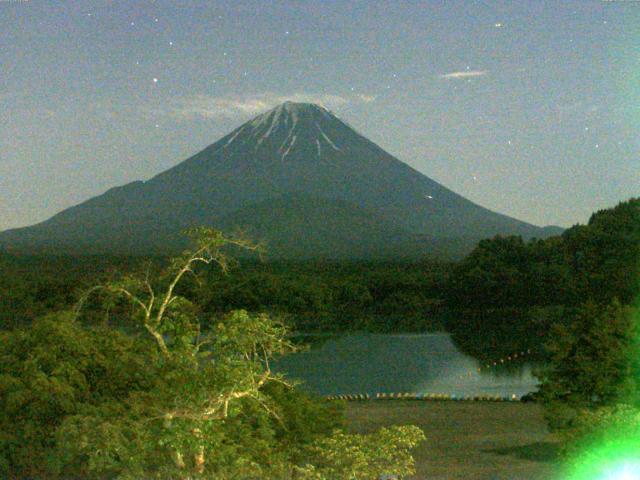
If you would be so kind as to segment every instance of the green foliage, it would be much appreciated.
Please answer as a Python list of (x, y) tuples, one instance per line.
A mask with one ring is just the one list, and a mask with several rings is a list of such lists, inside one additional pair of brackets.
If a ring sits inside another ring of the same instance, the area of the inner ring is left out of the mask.
[(573, 429), (563, 432), (565, 440), (566, 449), (565, 453), (569, 456), (578, 457), (589, 451), (593, 456), (598, 448), (602, 448), (603, 444), (613, 442), (625, 442), (632, 441), (636, 443), (636, 449), (640, 454), (640, 410), (637, 406), (633, 406), (623, 403), (619, 403), (614, 405), (601, 407), (594, 409), (582, 409), (576, 416)]
[[(87, 256), (83, 257), (34, 255), (30, 256), (14, 256), (0, 252), (0, 328), (9, 328), (28, 324), (34, 320), (48, 313), (72, 308), (84, 291), (95, 284), (112, 280), (114, 275), (114, 270), (125, 271), (137, 271), (148, 259), (138, 258), (99, 256)], [(104, 319), (104, 312), (96, 310), (93, 314), (92, 322), (99, 323)], [(113, 313), (119, 313), (116, 308)]]
[(626, 305), (631, 303), (638, 290), (640, 275), (640, 199), (632, 199), (613, 208), (595, 213), (586, 226), (578, 225), (564, 232), (562, 236), (525, 242), (518, 237), (498, 237), (481, 241), (471, 254), (455, 267), (446, 294), (447, 309), (457, 309), (447, 326), (464, 350), (477, 356), (488, 349), (496, 355), (505, 354), (525, 347), (545, 361), (547, 356), (541, 347), (547, 340), (552, 339), (552, 325), (574, 323), (573, 316), (586, 301), (596, 305), (607, 305), (617, 300)]
[[(517, 352), (526, 352), (526, 356), (520, 357), (522, 361), (540, 360), (545, 357), (543, 346), (553, 326), (564, 321), (565, 309), (561, 306), (534, 306), (527, 309), (512, 307), (458, 311), (447, 324), (453, 341), (460, 350), (469, 355), (484, 362), (493, 362), (498, 358), (510, 356)], [(512, 364), (517, 366), (517, 361)]]
[(632, 199), (613, 208), (594, 213), (586, 226), (577, 226), (565, 232), (563, 237), (567, 259), (572, 268), (572, 273), (575, 280), (578, 299), (591, 298), (600, 303), (606, 303), (617, 297), (622, 303), (628, 304), (633, 301), (640, 285), (640, 199)]
[(632, 199), (613, 208), (595, 213), (586, 225), (577, 225), (565, 231), (561, 237), (554, 237), (544, 240), (532, 240), (526, 243), (519, 237), (498, 237), (481, 241), (471, 254), (454, 269), (447, 300), (453, 305), (469, 304), (477, 308), (514, 306), (525, 307), (536, 305), (578, 305), (588, 300), (592, 300), (598, 303), (609, 303), (615, 298), (626, 304), (631, 303), (638, 290), (640, 266), (640, 199)]
[[(1, 408), (0, 466), (3, 477), (30, 478), (183, 478), (186, 471), (200, 478), (292, 478), (298, 468), (308, 469), (321, 452), (315, 443), (330, 437), (332, 430), (341, 426), (338, 405), (313, 399), (280, 382), (271, 381), (258, 390), (253, 389), (255, 380), (249, 377), (259, 362), (246, 361), (244, 356), (258, 347), (271, 348), (278, 328), (268, 323), (265, 317), (251, 317), (244, 311), (229, 316), (218, 325), (214, 344), (208, 352), (212, 360), (200, 369), (183, 356), (167, 361), (147, 338), (136, 339), (105, 328), (86, 328), (70, 319), (70, 314), (39, 320), (32, 327), (4, 334), (2, 347)], [(251, 390), (251, 394), (230, 405), (225, 415), (205, 415), (212, 397)], [(368, 453), (376, 436), (371, 436), (369, 442), (342, 457), (350, 463)], [(407, 460), (401, 437), (394, 445), (399, 463), (388, 468), (405, 469)], [(206, 470), (198, 473), (198, 457), (205, 459)], [(379, 442), (389, 443), (388, 435), (381, 435)], [(336, 441), (350, 438), (343, 434)]]
[[(270, 369), (271, 358), (294, 351), (285, 327), (265, 314), (251, 314), (243, 310), (231, 311), (203, 330), (196, 302), (182, 295), (179, 286), (187, 274), (197, 273), (197, 265), (216, 264), (224, 270), (231, 264), (221, 249), (227, 245), (254, 248), (244, 241), (229, 239), (210, 229), (197, 229), (194, 248), (171, 263), (166, 273), (157, 278), (129, 275), (90, 290), (73, 313), (56, 314), (37, 321), (31, 326), (4, 333), (0, 347), (0, 473), (10, 478), (84, 478), (88, 479), (191, 478), (232, 479), (359, 478), (381, 469), (403, 475), (414, 465), (408, 451), (421, 439), (421, 433), (414, 429), (383, 431), (372, 436), (353, 436), (333, 431), (341, 426), (337, 409), (332, 404), (307, 397)], [(141, 328), (128, 328), (129, 334), (108, 327), (109, 321), (94, 327), (83, 326), (84, 308), (97, 294), (121, 315), (128, 314), (130, 326), (136, 324)], [(365, 469), (362, 458), (380, 454), (380, 460), (370, 460), (377, 470)], [(338, 463), (330, 469), (327, 463), (333, 457)], [(130, 310), (123, 308), (121, 298), (130, 303)], [(358, 478), (350, 474), (357, 465)]]
[(614, 405), (620, 402), (632, 402), (640, 405), (640, 385), (638, 381), (640, 373), (640, 359), (638, 355), (640, 328), (634, 314), (634, 310), (615, 301), (606, 306), (588, 303), (579, 308), (568, 325), (557, 324), (549, 336), (548, 349), (550, 353), (550, 360), (547, 367), (540, 372), (541, 383), (540, 394), (547, 407), (547, 417), (552, 428), (563, 430), (571, 430), (576, 427), (580, 412)]
[(324, 437), (334, 430), (343, 428), (343, 404), (339, 402), (331, 402), (312, 397), (298, 389), (289, 387), (279, 382), (270, 382), (263, 388), (263, 392), (270, 397), (277, 407), (276, 416), (277, 420), (274, 424), (274, 433), (276, 438), (286, 444), (286, 448), (290, 450), (293, 459), (302, 463), (305, 458), (303, 448), (308, 444), (310, 439), (314, 439)]
[(453, 305), (467, 305), (473, 308), (528, 307), (535, 305), (553, 305), (564, 303), (567, 293), (562, 286), (567, 283), (569, 268), (563, 261), (561, 252), (556, 251), (563, 246), (556, 237), (544, 241), (534, 240), (526, 243), (519, 237), (498, 237), (481, 241), (471, 254), (464, 259), (456, 268), (450, 284), (448, 300)]
[(310, 448), (314, 463), (300, 469), (301, 479), (318, 480), (348, 479), (353, 480), (377, 480), (386, 475), (392, 475), (396, 478), (400, 479), (415, 473), (413, 459), (408, 452), (425, 439), (423, 432), (419, 428), (412, 426), (398, 426), (389, 428), (382, 428), (375, 436), (346, 434), (341, 431), (334, 432), (332, 436), (323, 438), (314, 443)]
[(600, 449), (590, 450), (594, 444), (613, 442), (612, 431), (629, 432), (609, 424), (614, 421), (624, 423), (628, 411), (617, 410), (617, 405), (627, 404), (634, 408), (640, 407), (640, 324), (632, 304), (639, 291), (640, 267), (640, 199), (632, 199), (613, 208), (594, 213), (586, 226), (576, 225), (559, 237), (525, 242), (516, 237), (498, 237), (480, 242), (476, 249), (454, 269), (447, 298), (448, 307), (468, 305), (447, 324), (460, 348), (481, 359), (486, 351), (493, 355), (509, 354), (503, 348), (518, 350), (529, 348), (545, 363), (538, 373), (541, 383), (539, 398), (543, 401), (549, 426), (563, 435), (568, 455), (582, 455), (587, 451), (608, 451)]
[(0, 396), (0, 456), (4, 476), (39, 477), (57, 471), (57, 461), (55, 453), (56, 432), (64, 420), (88, 408), (93, 408), (106, 403), (122, 401), (135, 392), (147, 390), (152, 386), (154, 350), (118, 332), (103, 328), (85, 329), (73, 321), (70, 312), (46, 316), (31, 327), (3, 333), (0, 345)]
[[(237, 309), (268, 313), (274, 316), (285, 317), (293, 328), (300, 331), (339, 331), (364, 329), (374, 331), (422, 331), (442, 328), (438, 320), (443, 314), (443, 294), (451, 265), (426, 262), (416, 263), (316, 262), (263, 263), (243, 259), (242, 268), (231, 268), (237, 263), (229, 258), (228, 275), (219, 275), (221, 269), (199, 265), (196, 269), (202, 280), (190, 274), (183, 277), (176, 288), (179, 295), (193, 303), (202, 319)], [(167, 284), (170, 268), (160, 273), (156, 265), (170, 265), (169, 259), (157, 258), (153, 264), (148, 259), (63, 257), (0, 257), (0, 327), (25, 325), (48, 312), (72, 308), (89, 287), (96, 285), (120, 285), (140, 295), (145, 294), (144, 278), (153, 279), (154, 289)], [(125, 298), (110, 296), (106, 290), (94, 291), (83, 305), (82, 322), (95, 324), (108, 323), (119, 328), (134, 329), (129, 319), (137, 310)], [(114, 269), (127, 272), (128, 279), (112, 273)]]

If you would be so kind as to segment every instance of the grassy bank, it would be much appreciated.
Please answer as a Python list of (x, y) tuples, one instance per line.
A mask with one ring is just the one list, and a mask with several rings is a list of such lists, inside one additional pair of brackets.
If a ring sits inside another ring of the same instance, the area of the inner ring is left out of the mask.
[(428, 439), (413, 452), (417, 463), (417, 480), (551, 480), (555, 477), (557, 448), (554, 437), (547, 431), (540, 405), (515, 403), (470, 402), (370, 401), (366, 402), (349, 402), (345, 410), (349, 428), (356, 432), (368, 433), (382, 426), (411, 424), (422, 427)]

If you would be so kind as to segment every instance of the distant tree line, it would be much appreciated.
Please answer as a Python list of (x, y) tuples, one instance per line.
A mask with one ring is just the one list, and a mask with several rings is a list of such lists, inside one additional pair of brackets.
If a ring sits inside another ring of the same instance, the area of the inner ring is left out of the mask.
[(287, 263), (246, 265), (227, 276), (203, 283), (200, 287), (201, 295), (206, 298), (205, 307), (212, 314), (245, 305), (251, 310), (266, 311), (283, 316), (297, 331), (339, 331), (362, 330), (378, 332), (415, 331), (443, 328), (440, 316), (447, 276), (451, 265), (425, 261), (421, 263)]
[(456, 266), (448, 290), (448, 301), (454, 305), (466, 304), (479, 308), (497, 308), (505, 306), (517, 306), (578, 305), (589, 299), (599, 303), (608, 303), (615, 297), (622, 303), (629, 304), (637, 294), (638, 278), (637, 274), (640, 245), (638, 207), (640, 200), (635, 199), (620, 204), (614, 208), (593, 213), (587, 225), (577, 225), (567, 230), (560, 236), (542, 240), (535, 239), (525, 242), (519, 237), (498, 237), (481, 241), (471, 254)]
[[(283, 319), (293, 331), (352, 331), (393, 332), (449, 330), (464, 349), (475, 356), (491, 358), (529, 347), (543, 356), (542, 346), (551, 326), (567, 318), (587, 300), (606, 305), (616, 297), (621, 304), (630, 304), (637, 284), (638, 239), (636, 221), (638, 200), (630, 200), (610, 209), (594, 213), (587, 225), (576, 225), (557, 237), (525, 241), (518, 237), (497, 237), (481, 241), (469, 255), (458, 263), (440, 262), (426, 259), (419, 262), (263, 262), (250, 258), (224, 276), (204, 271), (202, 281), (186, 280), (180, 289), (186, 298), (198, 298), (202, 316), (212, 318), (238, 308), (275, 315)], [(149, 263), (162, 265), (167, 259), (84, 257), (20, 257), (0, 255), (0, 326), (27, 324), (42, 314), (72, 305), (84, 289), (93, 284), (113, 277), (117, 271), (144, 271)]]
[[(294, 331), (327, 331), (366, 330), (382, 332), (434, 329), (442, 328), (441, 316), (448, 275), (452, 268), (452, 264), (429, 261), (413, 263), (325, 262), (287, 262), (267, 263), (248, 259), (221, 277), (214, 272), (204, 272), (200, 283), (187, 278), (180, 289), (185, 296), (202, 299), (203, 313), (213, 316), (242, 307), (250, 311), (270, 313), (284, 318)], [(111, 278), (119, 271), (144, 271), (152, 259), (154, 264), (166, 263), (166, 259), (79, 257), (20, 257), (5, 255), (0, 257), (0, 326), (23, 325), (44, 314), (73, 304), (85, 289), (94, 283)]]

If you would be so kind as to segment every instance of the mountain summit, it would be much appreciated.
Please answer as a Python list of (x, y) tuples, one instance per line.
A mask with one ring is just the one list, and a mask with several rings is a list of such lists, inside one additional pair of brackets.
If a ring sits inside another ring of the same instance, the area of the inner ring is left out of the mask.
[(195, 155), (145, 182), (140, 181), (110, 189), (106, 193), (63, 211), (41, 224), (0, 233), (0, 245), (13, 249), (83, 253), (109, 253), (134, 254), (172, 251), (182, 246), (181, 230), (192, 225), (209, 225), (223, 229), (244, 228), (251, 236), (266, 240), (269, 252), (276, 257), (331, 257), (336, 258), (409, 257), (437, 252), (460, 253), (479, 239), (499, 234), (517, 234), (526, 237), (543, 237), (558, 231), (543, 229), (485, 209), (446, 188), (393, 157), (321, 106), (303, 103), (286, 102), (249, 121)]

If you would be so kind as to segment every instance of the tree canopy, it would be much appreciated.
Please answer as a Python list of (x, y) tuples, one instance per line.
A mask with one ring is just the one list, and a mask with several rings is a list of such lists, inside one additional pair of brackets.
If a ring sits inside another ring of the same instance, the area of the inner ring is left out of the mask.
[[(212, 229), (193, 230), (194, 247), (175, 259), (161, 276), (127, 276), (89, 290), (75, 311), (48, 315), (32, 325), (1, 333), (0, 358), (0, 471), (7, 478), (39, 478), (136, 479), (140, 478), (217, 479), (376, 479), (387, 473), (402, 478), (414, 471), (410, 450), (425, 437), (416, 427), (399, 427), (368, 435), (355, 435), (344, 432), (334, 403), (312, 399), (270, 368), (271, 359), (296, 350), (287, 339), (287, 327), (264, 314), (251, 314), (243, 310), (231, 311), (203, 329), (197, 304), (180, 294), (180, 284), (187, 275), (198, 275), (198, 266), (215, 264), (225, 271), (231, 263), (223, 247), (257, 248), (245, 240), (231, 239)], [(104, 323), (87, 325), (84, 307), (98, 293), (109, 306), (117, 305), (118, 298), (127, 300), (134, 308), (110, 310)], [(120, 331), (109, 325), (111, 315), (126, 315), (127, 330)]]

